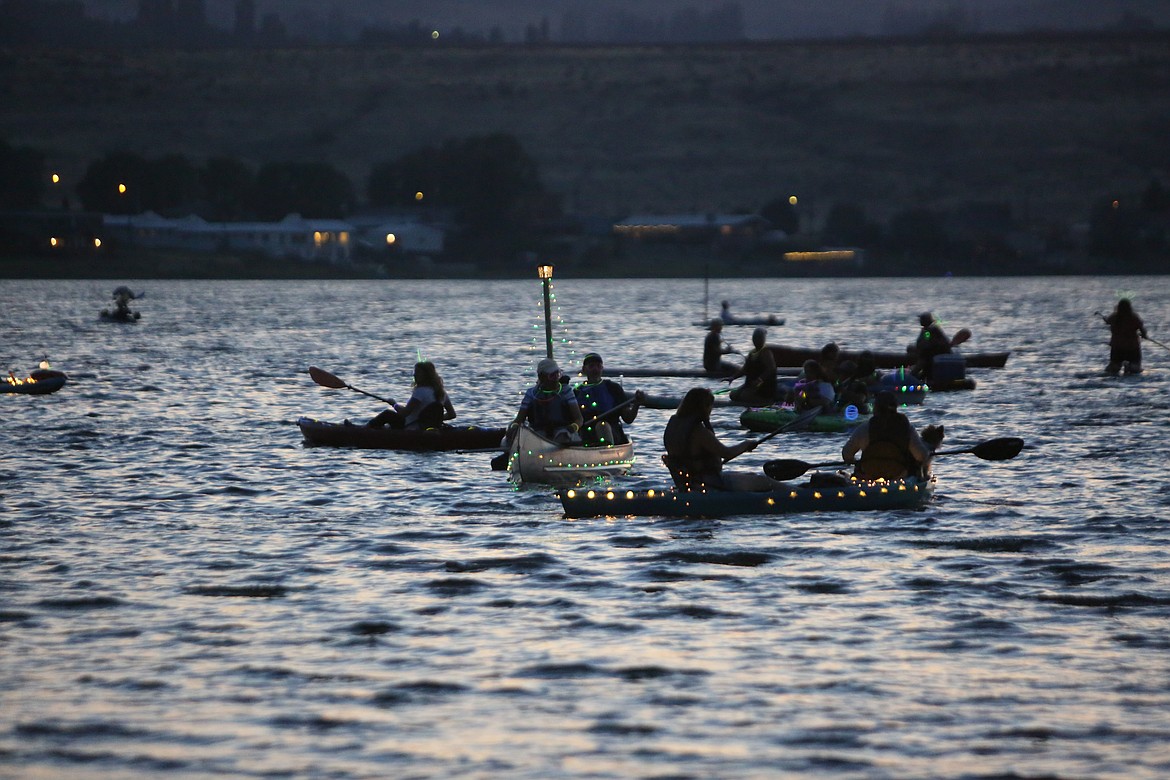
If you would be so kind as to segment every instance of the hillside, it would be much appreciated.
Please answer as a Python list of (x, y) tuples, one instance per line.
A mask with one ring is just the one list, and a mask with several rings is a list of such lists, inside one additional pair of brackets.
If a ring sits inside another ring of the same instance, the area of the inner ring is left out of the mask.
[(513, 133), (540, 165), (545, 184), (564, 195), (569, 209), (611, 216), (637, 212), (754, 210), (777, 195), (797, 194), (806, 214), (819, 221), (835, 201), (857, 201), (877, 220), (915, 205), (947, 206), (971, 200), (1007, 201), (1019, 215), (1066, 222), (1084, 219), (1093, 200), (1108, 193), (1136, 191), (1170, 170), (1170, 38), (1072, 37), (1043, 40), (995, 39), (940, 43), (851, 42), (693, 47), (546, 47), (391, 49), (327, 49), (121, 52), (8, 50), (0, 53), (0, 138), (44, 149), (67, 182), (76, 181), (90, 160), (118, 148), (145, 154), (231, 155), (250, 161), (303, 158), (328, 162), (350, 175), (361, 190), (371, 165), (444, 138), (494, 132)]

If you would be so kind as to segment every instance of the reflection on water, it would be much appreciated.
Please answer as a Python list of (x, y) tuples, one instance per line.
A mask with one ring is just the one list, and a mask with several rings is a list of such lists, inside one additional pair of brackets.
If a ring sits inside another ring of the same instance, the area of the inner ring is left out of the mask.
[[(931, 309), (950, 331), (972, 328), (968, 351), (1013, 350), (1005, 370), (974, 372), (976, 391), (936, 394), (910, 413), (917, 424), (945, 423), (948, 448), (1013, 434), (1029, 442), (1020, 458), (997, 464), (958, 454), (938, 461), (939, 493), (926, 511), (704, 520), (633, 518), (565, 521), (547, 488), (513, 489), (484, 453), (421, 454), (303, 448), (296, 418), (366, 420), (380, 404), (357, 392), (319, 388), (305, 373), (314, 364), (373, 394), (402, 397), (419, 354), (438, 363), (463, 423), (505, 424), (542, 350), (540, 282), (127, 282), (145, 292), (139, 324), (99, 323), (111, 282), (0, 282), (7, 361), (21, 375), (47, 355), (71, 383), (50, 397), (5, 396), (0, 471), (0, 645), (0, 774), (25, 777), (388, 776), (956, 777), (960, 776), (1161, 777), (1170, 772), (1164, 657), (1170, 646), (1164, 465), (1170, 355), (1147, 344), (1148, 374), (1127, 380), (1102, 377), (1106, 335), (1094, 315), (1130, 289), (1153, 337), (1168, 341), (1170, 281), (1133, 279), (735, 280), (687, 281), (556, 280), (562, 368), (597, 350), (611, 367), (695, 367), (704, 331), (692, 325), (729, 297), (738, 311), (782, 314), (771, 342), (896, 350), (913, 339), (918, 311)], [(630, 430), (640, 452), (629, 486), (665, 485), (659, 444), (668, 413), (644, 408)], [(842, 442), (835, 434), (781, 435), (740, 460), (746, 469), (776, 457), (834, 460)], [(625, 378), (626, 387), (679, 396), (694, 380)], [(715, 412), (720, 437), (743, 436), (730, 409)], [(728, 340), (745, 349), (751, 329), (727, 328)]]

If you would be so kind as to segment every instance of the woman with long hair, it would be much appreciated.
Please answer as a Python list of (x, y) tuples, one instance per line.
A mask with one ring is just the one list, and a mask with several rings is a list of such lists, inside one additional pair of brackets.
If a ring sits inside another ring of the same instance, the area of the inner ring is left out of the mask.
[(456, 418), (455, 410), (434, 364), (428, 360), (415, 363), (411, 397), (406, 404), (394, 404), (370, 420), (366, 425), (373, 428), (388, 426), (395, 429), (420, 430), (441, 427), (445, 421)]
[(764, 491), (777, 488), (780, 484), (762, 474), (723, 471), (724, 463), (755, 448), (759, 442), (753, 439), (729, 446), (721, 443), (714, 433), (710, 421), (710, 415), (714, 405), (714, 395), (708, 388), (696, 387), (687, 392), (675, 413), (668, 422), (663, 437), (666, 453), (664, 459), (678, 488), (682, 490), (719, 490)]

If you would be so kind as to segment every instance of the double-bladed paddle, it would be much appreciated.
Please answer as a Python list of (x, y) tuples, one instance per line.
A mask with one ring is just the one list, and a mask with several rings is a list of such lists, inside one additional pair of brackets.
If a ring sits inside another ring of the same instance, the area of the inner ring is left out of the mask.
[(334, 389), (346, 388), (383, 402), (392, 406), (396, 403), (394, 400), (381, 397), (350, 385), (343, 380), (333, 374), (315, 366), (310, 366), (309, 373), (312, 379), (318, 384), (324, 387)]
[[(1008, 460), (1017, 456), (1023, 449), (1024, 439), (1016, 437), (1005, 437), (986, 441), (969, 448), (934, 452), (934, 456), (962, 454), (973, 454), (983, 460), (996, 461)], [(767, 461), (763, 467), (764, 473), (771, 478), (780, 481), (795, 479), (811, 469), (849, 465), (843, 461), (837, 461), (812, 464), (800, 460), (779, 459)]]

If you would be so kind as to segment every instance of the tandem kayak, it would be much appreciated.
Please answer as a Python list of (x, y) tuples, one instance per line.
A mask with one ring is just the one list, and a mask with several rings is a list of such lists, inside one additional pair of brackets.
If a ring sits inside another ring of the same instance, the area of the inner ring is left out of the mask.
[(302, 417), (297, 421), (306, 445), (411, 451), (483, 450), (501, 449), (501, 442), (506, 432), (504, 428), (483, 428), (472, 426), (459, 427), (451, 426), (425, 430), (406, 430), (386, 428), (370, 428), (363, 425), (333, 423)]
[[(749, 409), (740, 414), (740, 424), (754, 432), (770, 432), (778, 430), (794, 422), (801, 415), (791, 406), (774, 406)], [(817, 415), (800, 427), (803, 430), (817, 432), (848, 432), (870, 418), (870, 414), (858, 414), (854, 414), (851, 418), (848, 412)]]
[(506, 458), (511, 481), (560, 484), (604, 477), (618, 476), (628, 473), (635, 460), (633, 443), (601, 446), (567, 446), (546, 437), (526, 426), (521, 426), (518, 431)]
[(67, 375), (62, 372), (50, 369), (37, 369), (30, 372), (29, 376), (23, 379), (16, 377), (10, 372), (0, 383), (0, 392), (31, 395), (45, 395), (55, 392), (65, 385), (67, 381)]
[(812, 480), (808, 483), (764, 492), (746, 491), (682, 491), (675, 489), (625, 490), (618, 488), (575, 488), (559, 491), (558, 495), (567, 518), (660, 516), (665, 517), (701, 517), (714, 518), (741, 515), (769, 515), (808, 512), (916, 509), (926, 504), (933, 495), (936, 480), (931, 476), (926, 478), (910, 477), (898, 480), (856, 481), (849, 479)]

